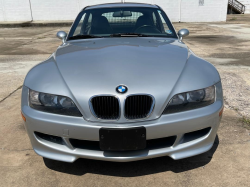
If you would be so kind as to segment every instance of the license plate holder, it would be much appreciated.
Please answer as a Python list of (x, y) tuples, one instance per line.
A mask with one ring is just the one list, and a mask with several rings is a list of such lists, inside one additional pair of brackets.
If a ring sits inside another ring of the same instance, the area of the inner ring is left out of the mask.
[(146, 147), (146, 128), (144, 127), (137, 127), (133, 128), (101, 128), (99, 131), (99, 141), (100, 149), (104, 151), (121, 151), (138, 150), (145, 149)]

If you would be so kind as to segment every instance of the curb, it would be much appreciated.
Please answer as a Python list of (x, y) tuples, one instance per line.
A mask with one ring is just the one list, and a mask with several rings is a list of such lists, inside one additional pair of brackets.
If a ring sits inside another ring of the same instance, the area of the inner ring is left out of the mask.
[(68, 21), (64, 22), (22, 22), (14, 23), (16, 22), (10, 23), (12, 22), (6, 23), (0, 23), (0, 28), (11, 28), (28, 27), (62, 27), (67, 26), (67, 27), (72, 25), (73, 21)]

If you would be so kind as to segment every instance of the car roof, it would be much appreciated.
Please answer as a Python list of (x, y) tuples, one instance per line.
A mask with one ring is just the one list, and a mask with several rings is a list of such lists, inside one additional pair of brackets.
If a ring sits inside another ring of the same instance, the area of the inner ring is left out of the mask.
[(108, 8), (123, 7), (141, 7), (156, 8), (160, 8), (156, 5), (151, 4), (139, 3), (107, 3), (105, 4), (101, 4), (88, 6), (83, 9), (86, 10), (92, 9), (103, 8)]

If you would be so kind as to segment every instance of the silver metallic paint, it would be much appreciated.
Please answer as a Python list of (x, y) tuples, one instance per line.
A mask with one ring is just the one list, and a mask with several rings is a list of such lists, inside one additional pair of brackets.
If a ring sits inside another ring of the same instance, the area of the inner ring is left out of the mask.
[(185, 37), (189, 35), (189, 30), (187, 29), (182, 29), (178, 31), (178, 35), (181, 42), (184, 36)]
[(57, 37), (62, 40), (62, 43), (65, 43), (67, 37), (67, 33), (63, 31), (59, 31), (58, 33), (57, 31)]
[[(34, 149), (39, 155), (52, 159), (72, 162), (79, 158), (88, 158), (113, 161), (125, 162), (168, 155), (174, 159), (180, 159), (199, 154), (209, 150), (213, 144), (220, 121), (219, 113), (223, 107), (223, 96), (219, 73), (212, 64), (196, 56), (184, 43), (172, 38), (140, 37), (124, 38), (102, 38), (68, 41), (62, 45), (46, 60), (31, 69), (25, 79), (22, 94), (21, 110), (26, 119), (25, 126)], [(147, 139), (154, 139), (176, 135), (177, 139), (174, 145), (168, 148), (135, 152), (111, 154), (107, 152), (75, 149), (71, 145), (67, 138), (99, 141), (99, 128), (104, 127), (124, 128), (143, 126), (147, 129)], [(73, 117), (54, 114), (38, 111), (29, 107), (28, 100), (28, 88), (36, 91), (70, 97), (82, 113), (84, 117)], [(166, 106), (172, 97), (179, 93), (205, 88), (216, 84), (216, 101), (211, 105), (198, 109), (167, 115), (161, 115)], [(118, 120), (107, 123), (103, 120), (96, 119), (89, 108), (89, 100), (93, 95), (114, 95), (119, 98), (121, 106), (121, 116)], [(147, 119), (138, 120), (127, 120), (124, 116), (124, 101), (128, 95), (141, 93), (150, 94), (155, 98), (155, 108)], [(178, 144), (184, 133), (202, 129), (207, 127), (212, 128), (209, 134), (196, 140), (182, 144)], [(63, 137), (67, 145), (60, 145), (42, 140), (34, 135), (34, 131)], [(128, 92), (124, 94), (118, 94), (114, 89), (121, 84), (128, 86)], [(91, 8), (109, 7), (113, 5), (99, 5)], [(155, 6), (153, 5), (128, 4), (131, 6)], [(66, 130), (69, 134), (63, 134)]]
[(151, 4), (137, 3), (123, 3), (125, 4), (119, 3), (107, 3), (105, 4), (100, 4), (87, 7), (85, 7), (85, 10), (100, 8), (108, 8), (113, 7), (111, 8), (118, 7), (139, 7), (154, 8), (160, 8), (156, 5)]
[[(94, 95), (106, 94), (111, 95), (117, 95), (122, 104), (127, 95), (133, 94), (146, 93), (154, 96), (156, 103), (154, 111), (148, 119), (150, 120), (159, 118), (167, 103), (175, 94), (199, 89), (208, 87), (220, 81), (219, 75), (216, 69), (209, 63), (197, 57), (190, 52), (184, 43), (180, 43), (177, 39), (155, 38), (136, 38), (107, 38), (72, 41), (63, 46), (60, 46), (56, 52), (46, 61), (33, 68), (28, 74), (25, 80), (24, 85), (36, 91), (68, 96), (72, 99), (79, 109), (85, 119), (89, 121), (97, 121), (89, 109), (89, 99)], [(116, 86), (122, 84), (126, 85), (129, 89), (127, 93), (122, 95), (115, 91)], [(128, 121), (122, 116), (116, 123), (125, 123)], [(120, 113), (124, 113), (122, 105)]]
[[(177, 135), (177, 139), (174, 145), (168, 148), (153, 150), (146, 150), (133, 153), (117, 153), (113, 155), (108, 155), (108, 152), (77, 149), (73, 149), (67, 146), (55, 144), (38, 138), (34, 134), (35, 131), (62, 137), (67, 138), (65, 139), (71, 138), (95, 141), (99, 141), (99, 128), (107, 126), (106, 124), (97, 122), (89, 122), (79, 117), (73, 117), (41, 112), (33, 109), (28, 106), (27, 87), (23, 87), (22, 102), (23, 107), (22, 111), (27, 119), (25, 125), (33, 147), (36, 153), (44, 157), (68, 162), (72, 162), (79, 158), (86, 158), (122, 162), (131, 161), (162, 156), (169, 156), (175, 159), (180, 159), (200, 154), (209, 150), (213, 144), (221, 118), (219, 117), (219, 113), (223, 106), (223, 98), (221, 86), (220, 82), (216, 84), (216, 91), (217, 97), (215, 103), (206, 107), (194, 110), (162, 116), (156, 120), (133, 123), (119, 124), (112, 123), (108, 125), (108, 127), (119, 128), (123, 128), (143, 126), (146, 128), (147, 136), (146, 134), (147, 139), (153, 139)], [(202, 129), (208, 127), (212, 127), (211, 132), (207, 135), (193, 141), (182, 144), (178, 144), (184, 133)], [(63, 133), (65, 128), (69, 130), (69, 135), (65, 136)]]

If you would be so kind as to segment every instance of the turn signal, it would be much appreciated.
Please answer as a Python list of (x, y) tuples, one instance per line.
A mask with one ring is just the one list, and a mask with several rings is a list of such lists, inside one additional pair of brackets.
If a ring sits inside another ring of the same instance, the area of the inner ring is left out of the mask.
[(23, 119), (26, 123), (26, 118), (25, 117), (22, 113), (21, 111), (22, 120)]
[(222, 116), (224, 108), (224, 105), (219, 114), (219, 116)]

